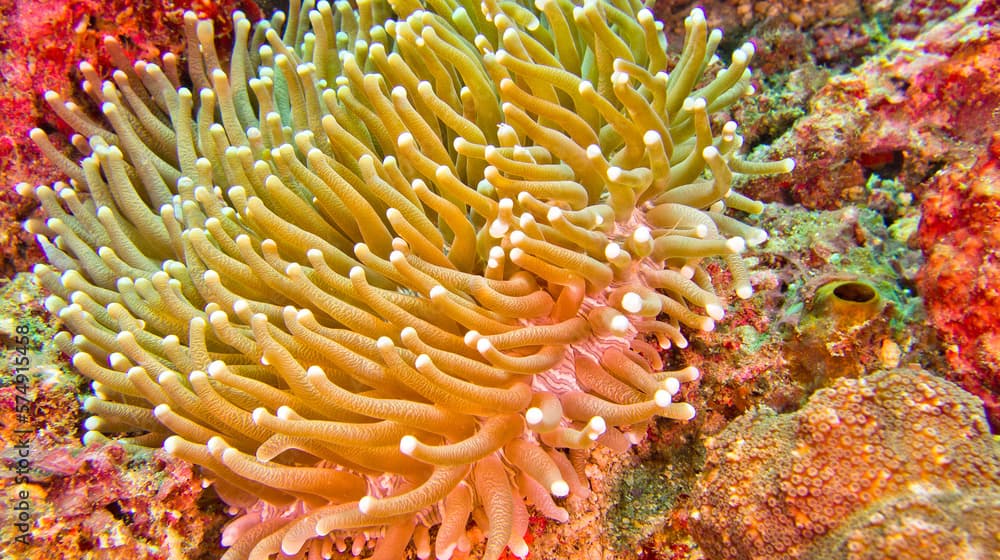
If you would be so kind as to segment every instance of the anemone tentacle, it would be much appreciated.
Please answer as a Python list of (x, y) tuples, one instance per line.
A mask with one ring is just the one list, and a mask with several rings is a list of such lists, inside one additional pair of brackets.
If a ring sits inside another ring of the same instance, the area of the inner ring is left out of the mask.
[(621, 432), (638, 431), (654, 416), (689, 421), (695, 409), (677, 400), (680, 384), (695, 381), (698, 370), (663, 371), (657, 348), (686, 345), (685, 329), (710, 330), (724, 316), (725, 297), (716, 294), (704, 263), (720, 256), (731, 269), (739, 298), (753, 293), (739, 255), (767, 234), (724, 212), (759, 210), (759, 205), (733, 191), (733, 175), (788, 172), (793, 162), (743, 162), (735, 122), (713, 127), (710, 117), (749, 93), (750, 44), (736, 50), (727, 68), (714, 55), (720, 39), (698, 8), (685, 20), (688, 36), (677, 63), (668, 73), (664, 27), (637, 1), (565, 0), (457, 2), (449, 0), (292, 1), (289, 14), (253, 24), (235, 13), (236, 43), (229, 62), (215, 52), (212, 25), (187, 14), (189, 88), (173, 81), (154, 63), (124, 67), (104, 84), (88, 71), (84, 89), (101, 98), (106, 125), (91, 121), (54, 94), (45, 99), (90, 142), (79, 166), (57, 152), (40, 129), (31, 136), (67, 173), (71, 182), (18, 190), (41, 201), (50, 219), (28, 223), (51, 263), (35, 270), (52, 295), (46, 303), (72, 333), (56, 340), (93, 384), (87, 441), (112, 434), (132, 443), (158, 446), (200, 466), (225, 499), (245, 511), (224, 536), (228, 558), (308, 557), (353, 540), (358, 554), (369, 537), (381, 557), (397, 554), (412, 540), (430, 555), (428, 526), (440, 524), (434, 549), (439, 560), (469, 546), (462, 532), (470, 516), (487, 522), (484, 558), (524, 554), (525, 495), (543, 515), (565, 522), (568, 513), (550, 498), (584, 490), (564, 454), (597, 445), (628, 446)]

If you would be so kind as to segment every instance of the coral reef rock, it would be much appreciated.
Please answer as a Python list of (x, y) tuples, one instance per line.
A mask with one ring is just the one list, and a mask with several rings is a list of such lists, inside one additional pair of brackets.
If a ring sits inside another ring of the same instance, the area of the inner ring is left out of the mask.
[(924, 299), (930, 321), (947, 347), (945, 353), (950, 369), (948, 377), (985, 401), (989, 421), (994, 428), (1000, 426), (1000, 336), (1000, 318), (995, 311), (1000, 303), (1000, 265), (993, 256), (1000, 247), (1000, 237), (997, 227), (1000, 222), (1000, 191), (996, 186), (1000, 176), (1000, 134), (995, 134), (988, 148), (975, 158), (954, 165), (942, 171), (933, 182), (930, 195), (922, 203), (923, 212), (917, 240), (927, 259), (917, 279), (919, 292)]
[(953, 384), (926, 371), (902, 369), (881, 372), (859, 379), (840, 378), (831, 388), (816, 392), (798, 412), (780, 415), (761, 407), (734, 421), (724, 432), (709, 440), (706, 468), (693, 493), (692, 533), (710, 558), (796, 558), (800, 559), (923, 558), (988, 558), (1000, 553), (997, 537), (1000, 527), (1000, 453), (989, 432), (980, 401)]

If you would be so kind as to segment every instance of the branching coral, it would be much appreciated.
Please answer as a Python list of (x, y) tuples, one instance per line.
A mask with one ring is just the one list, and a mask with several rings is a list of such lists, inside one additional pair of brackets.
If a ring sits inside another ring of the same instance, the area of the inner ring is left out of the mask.
[(749, 43), (722, 69), (713, 55), (722, 35), (708, 30), (701, 10), (692, 11), (681, 59), (668, 75), (662, 26), (637, 2), (542, 0), (538, 2), (363, 1), (305, 3), (254, 26), (237, 12), (235, 48), (227, 71), (214, 48), (211, 24), (188, 17), (190, 89), (182, 85), (175, 59), (122, 67), (108, 83), (85, 71), (85, 91), (99, 101), (111, 128), (92, 122), (71, 105), (49, 99), (83, 136), (72, 142), (85, 154), (80, 166), (53, 150), (41, 130), (31, 136), (70, 176), (71, 184), (19, 189), (40, 199), (50, 219), (29, 224), (53, 266), (38, 266), (37, 275), (54, 294), (47, 302), (70, 329), (55, 340), (94, 385), (88, 441), (113, 432), (136, 444), (159, 446), (200, 466), (225, 500), (245, 512), (225, 532), (226, 558), (264, 558), (279, 553), (310, 557), (352, 544), (355, 555), (376, 540), (376, 558), (398, 558), (412, 540), (422, 558), (431, 553), (428, 527), (438, 526), (433, 550), (441, 560), (470, 545), (464, 531), (471, 515), (487, 536), (483, 558), (527, 554), (525, 496), (538, 511), (560, 521), (567, 516), (556, 500), (582, 484), (565, 451), (603, 444), (624, 450), (654, 416), (688, 421), (696, 412), (673, 398), (697, 370), (664, 371), (657, 348), (688, 344), (680, 328), (711, 330), (725, 309), (701, 261), (723, 256), (741, 298), (752, 293), (739, 253), (766, 238), (764, 232), (723, 214), (725, 208), (757, 213), (761, 206), (730, 190), (733, 174), (787, 172), (792, 162), (744, 162), (737, 155), (741, 140), (732, 121), (714, 132), (709, 117), (749, 92)]

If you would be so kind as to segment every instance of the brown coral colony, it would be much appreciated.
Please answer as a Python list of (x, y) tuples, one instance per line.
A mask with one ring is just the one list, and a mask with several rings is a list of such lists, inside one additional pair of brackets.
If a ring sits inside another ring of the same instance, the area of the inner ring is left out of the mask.
[(111, 434), (135, 445), (157, 446), (200, 466), (224, 500), (242, 513), (225, 531), (226, 558), (311, 557), (374, 545), (376, 558), (399, 558), (412, 541), (421, 557), (446, 558), (471, 547), (465, 527), (471, 516), (487, 537), (482, 558), (526, 554), (527, 502), (540, 514), (561, 522), (569, 516), (556, 499), (584, 491), (578, 452), (598, 444), (626, 450), (655, 416), (688, 421), (696, 412), (674, 397), (697, 370), (664, 371), (659, 348), (687, 345), (682, 329), (711, 330), (725, 312), (702, 260), (724, 258), (740, 298), (752, 291), (739, 253), (767, 237), (724, 211), (760, 212), (760, 205), (731, 190), (733, 173), (785, 173), (792, 162), (746, 162), (737, 155), (742, 142), (732, 121), (714, 131), (708, 117), (749, 93), (749, 43), (735, 51), (727, 68), (714, 55), (722, 34), (708, 30), (702, 11), (691, 12), (681, 58), (668, 74), (663, 26), (639, 2), (540, 0), (536, 2), (363, 1), (304, 2), (255, 25), (235, 13), (235, 46), (228, 64), (215, 52), (212, 25), (187, 14), (189, 88), (182, 84), (176, 58), (122, 65), (107, 82), (83, 64), (84, 91), (99, 103), (110, 127), (97, 123), (53, 93), (45, 98), (79, 134), (71, 140), (84, 156), (80, 165), (57, 152), (38, 129), (31, 136), (71, 181), (18, 190), (41, 200), (49, 219), (27, 223), (50, 260), (35, 271), (52, 295), (46, 305), (68, 328), (55, 341), (93, 385), (87, 442)]
[(949, 382), (920, 369), (899, 369), (879, 372), (859, 379), (842, 378), (812, 395), (802, 409), (782, 415), (762, 406), (743, 416), (707, 442), (706, 472), (693, 491), (692, 531), (707, 556), (720, 559), (781, 558), (810, 560), (888, 558), (995, 558), (1000, 518), (1000, 461), (979, 400)]

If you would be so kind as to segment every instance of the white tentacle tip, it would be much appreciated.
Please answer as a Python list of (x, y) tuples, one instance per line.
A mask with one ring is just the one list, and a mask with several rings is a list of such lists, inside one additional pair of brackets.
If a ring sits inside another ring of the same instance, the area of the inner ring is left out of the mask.
[(370, 511), (372, 507), (375, 500), (372, 496), (364, 496), (359, 500), (358, 504), (358, 508), (361, 513), (366, 514)]
[(672, 395), (676, 395), (679, 391), (680, 387), (680, 381), (676, 378), (670, 377), (663, 381), (663, 387), (666, 391)]
[(416, 437), (409, 435), (404, 435), (400, 440), (399, 446), (400, 452), (408, 456), (412, 456), (416, 449), (419, 443)]
[(724, 308), (718, 304), (710, 303), (705, 306), (705, 310), (707, 315), (711, 318), (717, 321), (722, 319), (725, 313)]
[(586, 427), (589, 439), (593, 441), (597, 439), (607, 431), (607, 424), (605, 419), (600, 416), (593, 416), (588, 422)]

